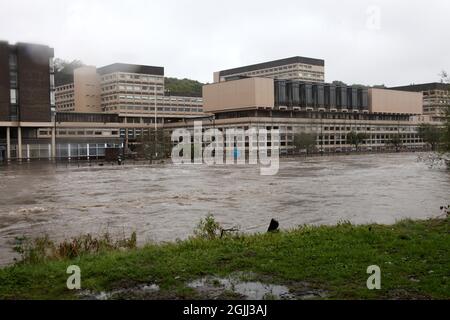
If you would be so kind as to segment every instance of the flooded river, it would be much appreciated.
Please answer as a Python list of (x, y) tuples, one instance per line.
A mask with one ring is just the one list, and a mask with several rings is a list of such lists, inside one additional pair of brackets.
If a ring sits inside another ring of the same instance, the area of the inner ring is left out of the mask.
[(169, 241), (186, 238), (191, 234), (199, 219), (211, 212), (226, 227), (238, 226), (243, 232), (260, 232), (266, 230), (271, 218), (278, 218), (281, 228), (292, 228), (301, 224), (333, 224), (343, 220), (349, 220), (354, 223), (392, 223), (401, 218), (423, 218), (441, 215), (439, 207), (450, 203), (450, 174), (445, 169), (431, 168), (417, 160), (418, 154), (379, 154), (351, 156), (323, 157), (281, 162), (278, 176), (261, 176), (257, 166), (227, 166), (213, 167), (192, 165), (176, 167), (172, 165), (150, 166), (146, 165), (106, 166), (83, 167), (37, 163), (29, 163), (0, 166), (0, 265), (11, 263), (14, 256), (11, 250), (11, 242), (18, 236), (34, 237), (49, 234), (51, 238), (58, 239), (68, 238), (79, 234), (108, 232), (127, 235), (136, 230), (140, 241)]

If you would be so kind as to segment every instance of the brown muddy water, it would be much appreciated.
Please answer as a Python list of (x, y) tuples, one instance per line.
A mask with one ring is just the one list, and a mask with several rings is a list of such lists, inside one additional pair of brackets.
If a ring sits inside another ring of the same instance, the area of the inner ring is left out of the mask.
[(366, 223), (393, 223), (398, 219), (435, 217), (441, 215), (440, 206), (450, 204), (450, 173), (443, 168), (429, 168), (425, 163), (418, 161), (418, 154), (378, 154), (312, 158), (281, 162), (279, 173), (274, 176), (260, 176), (258, 166), (219, 166), (187, 165), (183, 166), (163, 165), (159, 166), (139, 165), (78, 167), (78, 165), (54, 165), (47, 163), (28, 163), (0, 166), (0, 265), (10, 264), (15, 256), (11, 249), (15, 237), (26, 236), (31, 238), (48, 234), (51, 238), (58, 240), (88, 233), (99, 234), (107, 231), (114, 234), (127, 235), (136, 230), (140, 244), (150, 241), (170, 241), (189, 237), (200, 219), (211, 212), (225, 227), (238, 226), (242, 232), (265, 232), (272, 217), (279, 220), (281, 228), (290, 229), (302, 224), (334, 224), (345, 219), (357, 224)]

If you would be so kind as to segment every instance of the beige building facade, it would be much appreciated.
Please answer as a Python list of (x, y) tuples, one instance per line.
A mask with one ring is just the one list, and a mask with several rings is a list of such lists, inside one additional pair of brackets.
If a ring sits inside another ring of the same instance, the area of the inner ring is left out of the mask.
[(235, 80), (204, 85), (203, 90), (204, 108), (205, 112), (211, 112), (227, 110), (227, 111), (234, 110), (264, 108), (268, 108), (272, 109), (274, 106), (274, 80), (269, 78), (247, 78), (245, 79)]
[(368, 90), (369, 98), (369, 111), (373, 113), (384, 113), (407, 114), (419, 115), (423, 113), (423, 95), (419, 92), (407, 92), (394, 90), (371, 88)]
[(423, 114), (431, 117), (433, 121), (441, 122), (445, 121), (445, 114), (446, 110), (450, 107), (450, 84), (445, 83), (441, 83), (435, 82), (436, 83), (415, 84), (407, 86), (397, 87), (392, 88), (392, 89), (410, 92), (421, 92), (423, 95)]
[[(366, 100), (357, 87), (347, 87), (343, 90), (327, 90), (327, 84), (298, 83), (296, 92), (291, 85), (275, 91), (275, 84), (281, 81), (268, 78), (255, 78), (251, 77), (205, 85), (203, 89), (204, 107), (205, 112), (213, 113), (217, 112), (253, 109), (286, 109), (312, 111), (327, 111), (344, 112), (343, 108), (337, 109), (337, 101), (345, 97), (345, 112), (362, 112), (393, 114), (422, 115), (422, 93), (370, 88), (365, 90), (368, 94)], [(298, 96), (297, 107), (289, 107), (290, 103), (286, 103), (286, 98), (293, 100), (294, 93)], [(369, 109), (357, 107), (358, 105), (367, 105)], [(281, 108), (275, 107), (282, 103), (285, 107)], [(284, 90), (282, 95), (277, 91)], [(348, 109), (349, 105), (353, 106)]]
[(324, 60), (297, 56), (289, 58), (271, 61), (247, 66), (214, 72), (213, 78), (214, 82), (221, 82), (241, 76), (250, 77), (264, 77), (283, 80), (293, 80), (315, 82), (325, 82), (325, 64)]
[(102, 112), (101, 97), (101, 91), (100, 77), (97, 73), (96, 67), (90, 66), (86, 66), (74, 70), (74, 84), (73, 82), (74, 90), (74, 96), (75, 112), (82, 112), (93, 113)]
[(179, 117), (203, 116), (203, 97), (177, 96), (168, 96), (165, 92), (164, 68), (160, 67), (115, 63), (101, 68), (85, 67), (79, 68), (74, 71), (74, 81), (57, 87), (56, 94), (56, 107), (58, 112), (99, 113), (119, 114), (124, 116), (149, 117), (156, 119), (168, 116)]
[(75, 105), (75, 93), (74, 84), (73, 82), (62, 85), (58, 86), (57, 85), (55, 92), (56, 111), (59, 112), (76, 112), (77, 109)]

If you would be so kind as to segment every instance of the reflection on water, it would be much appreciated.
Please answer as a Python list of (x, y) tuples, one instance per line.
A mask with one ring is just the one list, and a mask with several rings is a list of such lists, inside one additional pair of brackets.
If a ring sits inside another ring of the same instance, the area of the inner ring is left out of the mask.
[(200, 218), (212, 212), (219, 222), (229, 227), (238, 225), (243, 232), (258, 232), (266, 230), (271, 218), (277, 218), (282, 228), (291, 228), (301, 224), (334, 224), (341, 220), (349, 220), (354, 223), (376, 222), (381, 223), (392, 223), (401, 218), (420, 218), (440, 215), (439, 206), (449, 204), (450, 174), (443, 169), (429, 169), (426, 164), (417, 161), (417, 154), (388, 154), (315, 158), (281, 162), (279, 174), (275, 176), (259, 176), (259, 166), (228, 166), (212, 167), (191, 165), (176, 167), (171, 165), (157, 166), (96, 166), (81, 168), (35, 163), (7, 166), (0, 166), (0, 264), (12, 262), (11, 242), (17, 236), (35, 237), (48, 233), (52, 238), (59, 239), (75, 236), (81, 233), (98, 233), (106, 231), (129, 234), (136, 230), (140, 241), (168, 241), (189, 236)]

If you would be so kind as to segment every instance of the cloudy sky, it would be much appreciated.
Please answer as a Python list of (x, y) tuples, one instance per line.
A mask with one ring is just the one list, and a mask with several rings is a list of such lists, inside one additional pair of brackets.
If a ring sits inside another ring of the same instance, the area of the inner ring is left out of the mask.
[(229, 0), (225, 1), (203, 0), (75, 0), (0, 0), (0, 40), (43, 43), (55, 47), (55, 56), (68, 60), (79, 59), (87, 64), (101, 66), (115, 62), (121, 62), (163, 66), (167, 76), (186, 77), (211, 83), (213, 71), (297, 55), (326, 59), (326, 81), (341, 80), (348, 83), (399, 85), (415, 83), (438, 81), (441, 69), (450, 70), (450, 1), (446, 0), (340, 0), (316, 0), (312, 1), (290, 0)]

